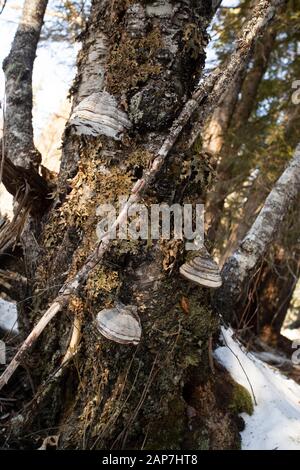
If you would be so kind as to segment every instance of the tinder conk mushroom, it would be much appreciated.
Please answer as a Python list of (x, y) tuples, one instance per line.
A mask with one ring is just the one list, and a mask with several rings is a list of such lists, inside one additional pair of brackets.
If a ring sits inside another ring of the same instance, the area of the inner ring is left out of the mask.
[(222, 280), (220, 270), (217, 264), (212, 257), (204, 247), (195, 256), (185, 263), (180, 267), (180, 274), (187, 279), (196, 283), (200, 285), (208, 287), (217, 288), (222, 285)]
[(140, 320), (137, 314), (137, 308), (132, 305), (125, 305), (119, 302), (114, 307), (101, 310), (97, 315), (96, 322), (97, 328), (102, 335), (108, 339), (121, 344), (131, 344), (136, 345), (140, 342), (141, 334), (141, 327)]

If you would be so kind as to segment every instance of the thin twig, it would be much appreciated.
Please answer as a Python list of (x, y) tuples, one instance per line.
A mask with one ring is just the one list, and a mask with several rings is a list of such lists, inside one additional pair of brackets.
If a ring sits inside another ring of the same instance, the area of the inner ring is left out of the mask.
[[(2, 139), (1, 137), (2, 154), (0, 160), (0, 185), (2, 182), (3, 172), (5, 156), (5, 119), (6, 99), (6, 95), (4, 94), (2, 110)], [(2, 9), (1, 13), (3, 11)]]
[(126, 405), (135, 388), (136, 383), (138, 378), (141, 366), (141, 363), (139, 362), (137, 370), (135, 374), (134, 379), (131, 386), (129, 391), (123, 403), (121, 404), (121, 400), (125, 387), (127, 383), (127, 378), (132, 364), (136, 354), (136, 350), (135, 350), (126, 373), (122, 389), (120, 395), (118, 399), (118, 405), (121, 405), (117, 413), (113, 415), (108, 421), (101, 432), (97, 437), (97, 438), (91, 447), (92, 451), (96, 446), (107, 430), (108, 428), (112, 428), (115, 423)]
[(64, 356), (61, 362), (61, 366), (60, 367), (54, 376), (54, 380), (55, 379), (61, 376), (66, 365), (76, 354), (78, 349), (79, 341), (80, 343), (81, 331), (82, 319), (77, 315), (75, 315), (72, 332), (71, 338), (68, 347)]
[(32, 345), (37, 339), (40, 335), (46, 326), (62, 307), (62, 300), (54, 302), (51, 306), (43, 316), (23, 343), (11, 362), (1, 376), (0, 381), (1, 385), (0, 386), (1, 389), (5, 385), (15, 370), (18, 366), (23, 355)]
[[(7, 1), (8, 0), (3, 0), (3, 3), (1, 7), (0, 8), (0, 16), (2, 14), (6, 5)], [(1, 178), (0, 180), (1, 182)]]
[(209, 336), (208, 345), (208, 352), (209, 364), (211, 371), (214, 376), (215, 372), (214, 364), (213, 353), (212, 336), (212, 335)]
[(221, 331), (221, 332), (225, 345), (231, 352), (235, 357), (236, 358), (244, 373), (247, 381), (250, 387), (254, 402), (257, 407), (257, 403), (253, 388), (250, 380), (240, 360), (238, 356), (230, 347), (227, 342), (222, 330)]

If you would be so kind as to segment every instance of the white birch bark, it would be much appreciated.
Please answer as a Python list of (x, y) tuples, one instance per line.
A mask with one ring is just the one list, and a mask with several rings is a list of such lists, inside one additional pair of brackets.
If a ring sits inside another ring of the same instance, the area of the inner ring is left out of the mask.
[(12, 45), (9, 55), (3, 62), (3, 67), (6, 82), (5, 87), (6, 98), (5, 129), (4, 135), (6, 156), (15, 164), (29, 169), (30, 163), (37, 167), (40, 162), (40, 155), (34, 146), (33, 138), (32, 115), (32, 78), (33, 66), (36, 55), (37, 45), (39, 40), (45, 12), (48, 0), (25, 0), (21, 18)]
[(251, 275), (255, 267), (262, 258), (269, 245), (274, 239), (281, 222), (293, 202), (300, 192), (300, 145), (299, 143), (289, 164), (276, 183), (274, 187), (266, 199), (264, 204), (258, 216), (237, 250), (228, 259), (225, 263), (222, 271), (223, 285), (216, 294), (215, 302), (218, 309), (228, 320), (231, 316), (242, 292), (244, 283)]

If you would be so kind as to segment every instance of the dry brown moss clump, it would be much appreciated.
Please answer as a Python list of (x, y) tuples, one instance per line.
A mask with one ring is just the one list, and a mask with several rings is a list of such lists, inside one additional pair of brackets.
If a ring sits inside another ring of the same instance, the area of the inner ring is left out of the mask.
[(156, 60), (157, 51), (161, 45), (161, 37), (159, 29), (155, 28), (143, 38), (131, 38), (126, 33), (122, 35), (113, 47), (110, 52), (107, 68), (107, 83), (109, 91), (115, 94), (120, 94), (133, 89), (139, 84), (146, 82), (150, 77), (160, 73), (161, 67)]

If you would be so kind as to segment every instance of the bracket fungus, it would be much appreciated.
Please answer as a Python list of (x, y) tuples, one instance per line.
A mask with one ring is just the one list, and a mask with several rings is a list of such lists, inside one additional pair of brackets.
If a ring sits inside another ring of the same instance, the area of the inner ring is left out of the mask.
[(221, 286), (222, 282), (221, 273), (219, 267), (207, 250), (203, 247), (194, 257), (185, 263), (180, 267), (180, 274), (187, 279), (196, 283), (200, 285), (208, 287), (217, 288)]
[(105, 91), (103, 92), (93, 93), (89, 96), (83, 99), (74, 109), (69, 120), (68, 125), (74, 127), (76, 133), (80, 135), (88, 135), (95, 136), (104, 135), (120, 141), (122, 133), (131, 127), (131, 123), (125, 112), (119, 109), (116, 99), (111, 95)]
[(114, 307), (101, 310), (97, 315), (96, 322), (97, 328), (102, 335), (108, 339), (121, 344), (132, 344), (136, 345), (140, 342), (141, 334), (141, 326), (139, 317), (137, 314), (137, 307), (130, 305), (126, 306), (119, 301)]

